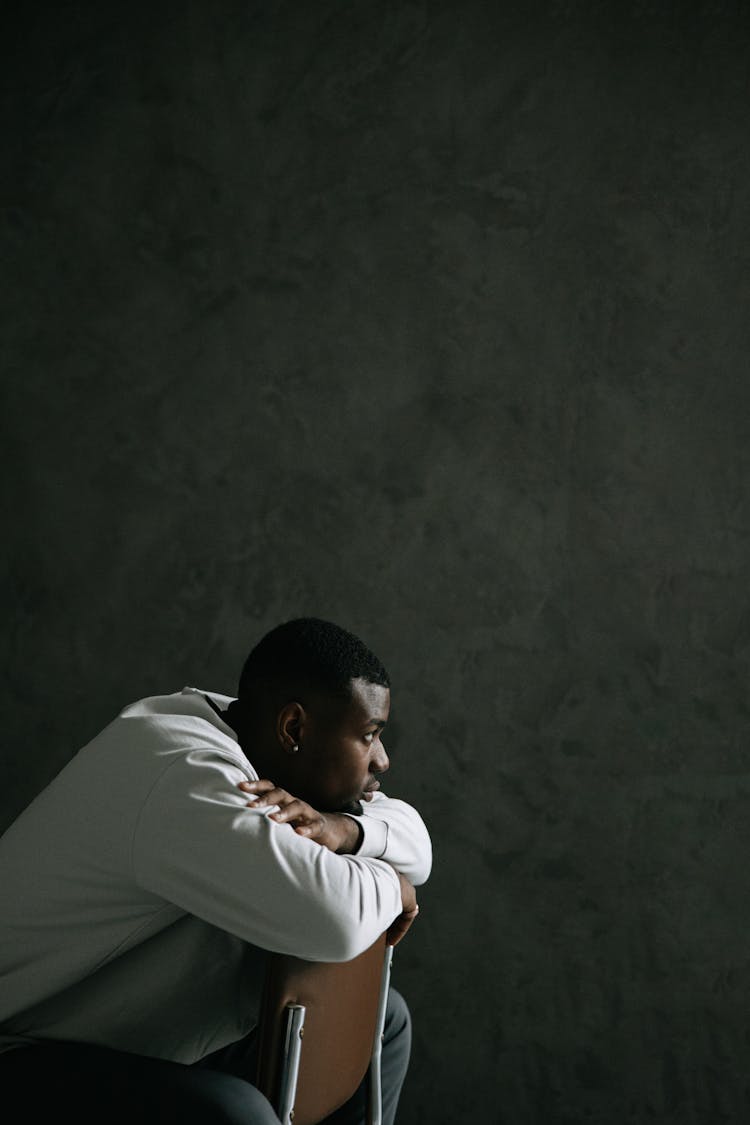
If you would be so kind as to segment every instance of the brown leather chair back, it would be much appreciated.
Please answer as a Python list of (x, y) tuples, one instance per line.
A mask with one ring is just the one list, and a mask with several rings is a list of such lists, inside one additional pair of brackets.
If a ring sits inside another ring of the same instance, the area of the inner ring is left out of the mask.
[(290, 956), (273, 954), (269, 957), (259, 1029), (259, 1059), (257, 1084), (280, 1115), (281, 1087), (289, 1005), (304, 1006), (304, 1028), (298, 1044), (299, 1060), (293, 1118), (294, 1125), (316, 1125), (349, 1099), (369, 1072), (373, 1053), (379, 1050), (379, 1020), (385, 965), (390, 966), (384, 933), (369, 949), (351, 961), (335, 963), (309, 962)]

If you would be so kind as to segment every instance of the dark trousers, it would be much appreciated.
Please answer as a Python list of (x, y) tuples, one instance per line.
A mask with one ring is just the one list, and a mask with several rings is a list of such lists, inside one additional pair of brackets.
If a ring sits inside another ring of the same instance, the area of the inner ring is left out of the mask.
[[(5, 1105), (15, 1105), (19, 1120), (31, 1123), (70, 1119), (78, 1125), (236, 1125), (278, 1125), (279, 1120), (266, 1098), (252, 1085), (256, 1056), (253, 1035), (194, 1064), (186, 1065), (78, 1043), (50, 1042), (0, 1053), (0, 1087)], [(385, 1022), (382, 1057), (383, 1125), (393, 1125), (412, 1046), (409, 1010), (401, 996), (391, 988)], [(363, 1125), (365, 1118), (365, 1082), (350, 1100), (329, 1118), (325, 1125)]]

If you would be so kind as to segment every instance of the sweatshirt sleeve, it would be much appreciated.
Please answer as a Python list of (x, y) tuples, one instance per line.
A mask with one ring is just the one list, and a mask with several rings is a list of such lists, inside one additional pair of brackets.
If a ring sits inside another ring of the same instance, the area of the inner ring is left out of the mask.
[(357, 818), (363, 829), (363, 840), (357, 852), (358, 856), (383, 860), (405, 876), (415, 887), (424, 884), (430, 876), (432, 864), (432, 844), (427, 828), (420, 814), (410, 805), (400, 799), (390, 798), (380, 792), (376, 792), (370, 801), (363, 805), (362, 815)]
[(247, 778), (247, 772), (212, 749), (198, 747), (173, 759), (152, 788), (143, 805), (132, 845), (133, 876), (145, 890), (252, 944), (311, 960), (348, 961), (370, 946), (401, 911), (401, 893), (397, 874), (388, 859), (371, 855), (343, 856), (297, 834), (291, 826), (268, 819), (273, 807), (247, 807), (245, 795), (236, 789), (239, 781)]

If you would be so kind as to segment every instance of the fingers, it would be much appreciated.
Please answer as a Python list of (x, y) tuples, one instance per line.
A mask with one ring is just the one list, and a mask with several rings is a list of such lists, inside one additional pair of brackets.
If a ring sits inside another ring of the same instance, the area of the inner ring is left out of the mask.
[(401, 941), (417, 916), (419, 909), (416, 899), (416, 891), (413, 885), (401, 872), (397, 872), (400, 884), (402, 903), (402, 912), (394, 920), (387, 932), (386, 940), (388, 945), (394, 946)]
[(386, 943), (390, 946), (395, 947), (403, 938), (408, 931), (417, 916), (419, 912), (419, 907), (415, 906), (412, 910), (404, 912), (397, 917), (388, 929), (386, 936)]
[[(241, 781), (237, 787), (247, 793), (253, 793), (259, 796), (264, 796), (269, 793), (271, 793), (275, 790), (279, 793), (283, 793), (287, 790), (279, 789), (278, 785), (271, 781), (266, 777), (261, 777), (256, 781)], [(271, 803), (275, 804), (275, 800)]]
[(246, 792), (257, 795), (257, 800), (249, 801), (248, 805), (278, 806), (278, 810), (269, 814), (269, 818), (278, 823), (291, 823), (301, 835), (313, 836), (320, 830), (321, 815), (305, 802), (294, 796), (267, 779), (261, 779), (256, 781), (244, 781), (239, 783), (239, 788)]
[(397, 872), (400, 884), (402, 903), (402, 910), (405, 915), (411, 914), (417, 907), (416, 890), (410, 881), (401, 872)]
[(277, 786), (271, 781), (267, 779), (261, 779), (257, 781), (244, 781), (239, 783), (239, 788), (248, 793), (256, 795), (258, 799), (247, 803), (251, 805), (261, 805), (265, 806), (276, 805), (283, 807), (287, 806), (296, 799), (285, 790)]
[(318, 814), (305, 803), (294, 798), (290, 798), (286, 801), (278, 800), (269, 803), (281, 805), (278, 811), (269, 814), (270, 818), (280, 823), (292, 822), (299, 825), (308, 824), (318, 819)]

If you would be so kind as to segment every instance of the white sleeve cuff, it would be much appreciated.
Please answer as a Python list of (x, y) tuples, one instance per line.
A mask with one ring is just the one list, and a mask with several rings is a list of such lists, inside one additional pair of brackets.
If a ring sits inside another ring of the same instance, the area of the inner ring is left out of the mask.
[(388, 841), (388, 822), (375, 817), (368, 817), (364, 811), (362, 815), (356, 819), (363, 829), (363, 839), (356, 855), (366, 858), (382, 858), (386, 850)]

